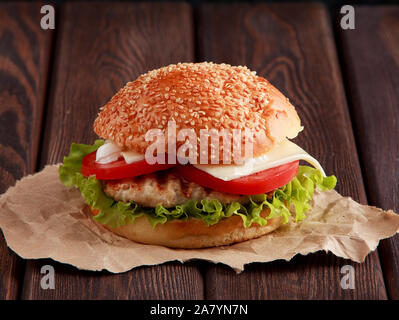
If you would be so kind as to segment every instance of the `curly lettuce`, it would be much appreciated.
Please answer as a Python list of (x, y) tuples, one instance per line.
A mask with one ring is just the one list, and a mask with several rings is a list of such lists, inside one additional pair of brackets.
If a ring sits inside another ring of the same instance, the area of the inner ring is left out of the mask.
[[(291, 216), (296, 223), (306, 218), (305, 214), (310, 208), (309, 202), (313, 197), (314, 191), (317, 187), (321, 191), (333, 189), (337, 181), (335, 176), (324, 177), (320, 171), (308, 166), (300, 166), (297, 176), (286, 185), (270, 193), (250, 196), (248, 203), (244, 204), (236, 202), (225, 204), (215, 199), (191, 200), (171, 208), (166, 208), (160, 205), (153, 208), (143, 207), (131, 201), (127, 203), (115, 200), (104, 193), (101, 182), (95, 176), (85, 177), (81, 174), (82, 159), (88, 154), (98, 149), (105, 142), (101, 140), (96, 140), (93, 145), (79, 144), (73, 143), (68, 156), (64, 157), (63, 162), (59, 169), (59, 176), (62, 183), (68, 187), (73, 186), (79, 189), (87, 205), (99, 212), (94, 219), (100, 223), (113, 227), (118, 227), (133, 222), (137, 217), (146, 216), (150, 224), (155, 227), (158, 223), (162, 224), (175, 219), (186, 220), (190, 218), (196, 218), (201, 220), (208, 226), (215, 224), (224, 219), (236, 215), (242, 218), (244, 226), (249, 228), (254, 222), (262, 226), (266, 225), (269, 219), (281, 216), (284, 224), (288, 222)], [(265, 217), (261, 216), (261, 212), (265, 209), (270, 209), (270, 213)]]

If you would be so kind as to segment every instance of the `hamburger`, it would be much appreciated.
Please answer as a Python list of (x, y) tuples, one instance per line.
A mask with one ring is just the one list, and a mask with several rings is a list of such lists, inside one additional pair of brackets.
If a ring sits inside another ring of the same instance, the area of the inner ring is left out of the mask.
[[(334, 176), (326, 176), (319, 162), (292, 141), (303, 128), (295, 108), (284, 95), (265, 79), (246, 67), (204, 62), (200, 63), (179, 63), (151, 71), (126, 84), (100, 111), (94, 122), (94, 131), (101, 138), (90, 145), (73, 143), (59, 170), (60, 180), (68, 187), (73, 186), (79, 189), (95, 220), (113, 233), (137, 242), (179, 248), (199, 248), (231, 244), (262, 236), (275, 230), (289, 221), (298, 222), (306, 218), (315, 189), (323, 190), (335, 188), (336, 180)], [(305, 161), (311, 165), (300, 165), (299, 161)]]

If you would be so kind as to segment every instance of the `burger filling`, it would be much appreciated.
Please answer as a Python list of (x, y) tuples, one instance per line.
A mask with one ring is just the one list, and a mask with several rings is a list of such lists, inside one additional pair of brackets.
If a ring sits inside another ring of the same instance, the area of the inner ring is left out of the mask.
[[(279, 216), (283, 217), (283, 223), (288, 222), (291, 218), (295, 221), (302, 221), (310, 207), (309, 203), (316, 188), (322, 191), (334, 188), (337, 180), (334, 176), (326, 177), (319, 163), (296, 145), (287, 140), (283, 142), (271, 152), (259, 158), (251, 159), (242, 166), (226, 165), (220, 166), (198, 165), (174, 165), (162, 164), (148, 165), (142, 156), (132, 152), (122, 152), (116, 145), (99, 140), (92, 145), (72, 144), (70, 154), (64, 158), (64, 162), (59, 171), (61, 181), (67, 186), (74, 186), (78, 188), (88, 205), (99, 212), (94, 219), (111, 227), (117, 227), (133, 222), (137, 217), (146, 216), (153, 227), (174, 219), (186, 220), (192, 218), (200, 219), (209, 226), (233, 215), (239, 215), (242, 219), (245, 227), (249, 227), (253, 222), (263, 226), (267, 224), (269, 219)], [(299, 166), (299, 158), (308, 161), (315, 167)], [(265, 209), (269, 209), (267, 217), (261, 214)]]
[(198, 201), (205, 199), (209, 200), (214, 199), (222, 203), (229, 204), (233, 202), (245, 203), (249, 201), (249, 196), (218, 192), (182, 178), (175, 170), (163, 170), (157, 172), (139, 176), (117, 180), (103, 180), (103, 189), (106, 195), (118, 201), (127, 202), (134, 202), (141, 206), (148, 207), (155, 207), (158, 205), (168, 208), (180, 205), (191, 199)]

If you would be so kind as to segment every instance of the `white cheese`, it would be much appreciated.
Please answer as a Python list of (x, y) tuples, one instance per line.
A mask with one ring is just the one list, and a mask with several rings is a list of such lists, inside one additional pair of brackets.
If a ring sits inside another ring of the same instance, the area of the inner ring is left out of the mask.
[(134, 151), (128, 151), (124, 152), (121, 152), (121, 154), (127, 164), (129, 164), (135, 162), (140, 161), (145, 159), (145, 155), (143, 154), (138, 153)]
[[(268, 152), (258, 157), (249, 159), (242, 165), (228, 165), (194, 164), (195, 167), (206, 172), (211, 175), (224, 181), (228, 181), (253, 174), (259, 172), (288, 163), (298, 160), (302, 160), (306, 161), (322, 172), (325, 177), (325, 174), (323, 169), (318, 161), (297, 145), (286, 139), (285, 140)], [(117, 160), (122, 156), (127, 164), (133, 163), (145, 159), (145, 155), (132, 151), (121, 151), (121, 147), (110, 141), (106, 141), (106, 143), (97, 150), (96, 157), (96, 162), (103, 164), (109, 163)]]
[(324, 171), (319, 162), (296, 144), (286, 139), (267, 153), (260, 156), (259, 157), (246, 160), (243, 165), (220, 165), (198, 164), (194, 164), (195, 167), (206, 172), (211, 175), (224, 181), (228, 181), (249, 175), (288, 163), (298, 160), (305, 160), (316, 168), (320, 170), (325, 177)]
[(97, 149), (96, 156), (96, 162), (102, 164), (110, 163), (111, 162), (115, 161), (119, 158), (121, 151), (120, 147), (114, 143), (111, 142), (107, 142), (101, 146)]
[(128, 151), (122, 152), (121, 148), (116, 144), (110, 141), (106, 141), (106, 143), (98, 148), (96, 155), (96, 162), (102, 164), (110, 163), (119, 159), (117, 158), (123, 157), (126, 163), (128, 164), (142, 160), (146, 157), (145, 156), (134, 151)]

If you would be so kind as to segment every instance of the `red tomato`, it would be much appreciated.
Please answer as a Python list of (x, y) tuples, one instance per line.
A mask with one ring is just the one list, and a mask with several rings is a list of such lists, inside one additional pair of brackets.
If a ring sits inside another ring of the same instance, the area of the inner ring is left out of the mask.
[(180, 174), (183, 177), (188, 180), (220, 192), (235, 194), (250, 195), (263, 194), (274, 190), (285, 185), (293, 179), (297, 175), (299, 167), (299, 161), (294, 161), (294, 162), (282, 165), (281, 166), (269, 169), (247, 176), (228, 181), (221, 180), (191, 165), (177, 166), (176, 169)]
[(96, 158), (96, 151), (89, 154), (83, 158), (81, 171), (84, 176), (88, 177), (91, 175), (96, 175), (96, 178), (100, 180), (117, 180), (119, 179), (133, 177), (171, 168), (176, 165), (173, 164), (148, 164), (145, 159), (140, 161), (135, 162), (130, 164), (127, 164), (124, 159), (118, 160), (110, 163), (104, 164), (100, 164), (95, 162)]

